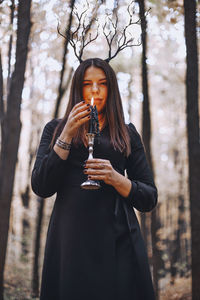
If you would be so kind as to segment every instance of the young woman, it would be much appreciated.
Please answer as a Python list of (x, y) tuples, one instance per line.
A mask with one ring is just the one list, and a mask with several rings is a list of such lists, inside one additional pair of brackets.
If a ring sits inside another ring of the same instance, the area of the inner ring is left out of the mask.
[[(72, 82), (69, 101), (64, 117), (60, 119), (54, 119), (45, 125), (32, 174), (32, 189), (39, 196), (46, 198), (57, 194), (48, 230), (43, 269), (41, 291), (41, 300), (77, 300), (81, 299), (96, 300), (151, 300), (155, 299), (147, 257), (138, 222), (133, 207), (142, 212), (153, 210), (157, 202), (157, 191), (146, 159), (143, 145), (140, 136), (132, 123), (125, 125), (121, 100), (115, 73), (109, 64), (103, 60), (97, 58), (84, 60), (75, 72)], [(94, 142), (94, 159), (88, 161), (87, 134), (90, 115), (90, 103), (92, 96), (97, 107), (100, 129), (100, 137)], [(100, 190), (84, 190), (79, 187), (86, 180), (88, 175), (93, 180), (100, 180), (101, 186)], [(125, 176), (125, 169), (128, 176)]]

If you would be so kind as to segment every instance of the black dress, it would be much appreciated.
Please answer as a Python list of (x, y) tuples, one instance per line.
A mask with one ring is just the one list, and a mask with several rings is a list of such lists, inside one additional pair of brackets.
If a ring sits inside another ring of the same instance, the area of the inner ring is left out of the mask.
[[(55, 118), (46, 125), (43, 132), (31, 178), (33, 192), (44, 198), (57, 194), (48, 229), (43, 269), (40, 300), (77, 300), (81, 299), (96, 300), (154, 300), (154, 294), (147, 259), (144, 257), (146, 271), (143, 276), (140, 270), (140, 263), (131, 238), (130, 221), (126, 218), (130, 211), (131, 196), (136, 191), (137, 181), (133, 180), (130, 195), (126, 198), (121, 197), (114, 188), (101, 181), (102, 189), (90, 191), (80, 189), (80, 184), (87, 179), (83, 171), (83, 164), (88, 156), (88, 149), (82, 144), (77, 148), (73, 145), (67, 160), (62, 160), (53, 149), (48, 149), (51, 141), (53, 132), (59, 120)], [(123, 174), (126, 168), (131, 180), (134, 165), (131, 161), (138, 142), (131, 142), (132, 153), (128, 159), (122, 154), (114, 149), (110, 142), (109, 129), (107, 125), (101, 132), (99, 141), (95, 140), (94, 157), (110, 160), (111, 164), (119, 173)], [(149, 170), (148, 176), (151, 180), (150, 184), (140, 183), (146, 187), (142, 190), (144, 199), (148, 204), (147, 210), (152, 209), (156, 203), (156, 190)], [(138, 139), (138, 134), (133, 124), (129, 124), (130, 137)], [(144, 285), (141, 289), (141, 281), (145, 275)], [(141, 241), (140, 229), (136, 229), (138, 234)], [(147, 288), (147, 297), (142, 290)], [(141, 249), (145, 256), (145, 249)], [(141, 274), (141, 278), (139, 279), (137, 274)], [(124, 209), (124, 204), (129, 210)], [(145, 247), (140, 242), (140, 247)], [(147, 283), (145, 288), (145, 279)], [(154, 195), (151, 195), (154, 190)]]

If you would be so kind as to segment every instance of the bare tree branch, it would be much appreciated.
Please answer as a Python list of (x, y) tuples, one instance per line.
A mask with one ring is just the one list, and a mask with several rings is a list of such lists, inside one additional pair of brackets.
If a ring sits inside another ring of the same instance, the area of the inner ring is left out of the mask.
[[(129, 38), (130, 33), (128, 33), (128, 29), (133, 25), (141, 25), (141, 19), (139, 18), (134, 22), (135, 8), (131, 6), (136, 2), (132, 0), (130, 4), (128, 5), (127, 10), (129, 17), (128, 23), (120, 33), (118, 26), (119, 22), (117, 12), (117, 7), (114, 8), (112, 14), (107, 14), (105, 22), (102, 27), (103, 34), (107, 42), (109, 51), (108, 52), (108, 58), (104, 60), (108, 62), (113, 58), (121, 51), (126, 48), (141, 45), (141, 40), (137, 39), (137, 41), (132, 37)], [(99, 25), (96, 30), (96, 34), (93, 38), (90, 31), (92, 23), (97, 20), (94, 18), (87, 24), (86, 20), (89, 6), (87, 1), (88, 8), (79, 14), (77, 10), (72, 12), (78, 21), (78, 24), (74, 31), (70, 31), (69, 34), (65, 35), (60, 31), (59, 24), (57, 29), (59, 34), (66, 39), (67, 39), (71, 46), (73, 47), (75, 55), (81, 63), (82, 61), (83, 52), (87, 45), (91, 43), (98, 38), (99, 32)], [(112, 51), (113, 44), (116, 39), (117, 48), (113, 54)], [(115, 19), (113, 22), (113, 17), (115, 14)], [(98, 8), (96, 8), (97, 13)], [(120, 37), (117, 39), (118, 35)]]
[[(99, 34), (98, 30), (100, 26), (97, 26), (97, 29), (96, 34), (93, 38), (91, 32), (89, 32), (93, 23), (98, 20), (94, 17), (96, 14), (100, 4), (97, 5), (94, 9), (92, 13), (93, 17), (92, 17), (87, 25), (86, 21), (87, 13), (89, 8), (89, 4), (87, 1), (87, 9), (85, 10), (80, 14), (76, 11), (72, 10), (74, 15), (78, 21), (78, 23), (77, 27), (74, 31), (70, 30), (65, 36), (60, 30), (59, 25), (58, 23), (57, 29), (58, 33), (67, 40), (73, 48), (74, 50), (75, 55), (81, 63), (82, 61), (82, 57), (84, 48), (89, 44), (96, 40)], [(79, 50), (77, 44), (80, 44)]]
[(127, 9), (127, 11), (129, 15), (129, 21), (127, 25), (126, 25), (121, 33), (121, 35), (118, 40), (117, 43), (118, 47), (114, 54), (112, 56), (112, 45), (113, 41), (117, 34), (118, 18), (117, 13), (116, 15), (116, 19), (115, 24), (109, 17), (108, 19), (114, 30), (113, 34), (112, 31), (112, 29), (107, 35), (105, 32), (107, 24), (107, 22), (106, 21), (103, 27), (103, 33), (107, 41), (109, 49), (109, 54), (107, 59), (105, 60), (108, 62), (115, 57), (119, 52), (128, 47), (138, 46), (141, 45), (141, 41), (137, 41), (137, 43), (132, 43), (134, 42), (134, 38), (131, 38), (127, 40), (127, 30), (130, 26), (135, 25), (140, 25), (141, 20), (140, 19), (139, 17), (137, 21), (133, 21), (133, 17), (135, 13), (135, 11), (133, 7), (131, 11), (131, 7), (134, 2), (133, 0), (128, 6)]

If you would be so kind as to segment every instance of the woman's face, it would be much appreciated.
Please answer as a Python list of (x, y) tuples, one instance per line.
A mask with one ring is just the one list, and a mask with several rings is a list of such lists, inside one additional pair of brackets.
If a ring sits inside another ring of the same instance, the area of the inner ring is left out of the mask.
[(101, 68), (97, 68), (97, 67), (92, 66), (87, 68), (84, 75), (83, 86), (83, 98), (85, 102), (90, 104), (93, 96), (94, 100), (94, 104), (92, 105), (96, 105), (98, 113), (100, 114), (100, 113), (104, 112), (105, 107), (106, 105), (108, 90), (107, 85), (107, 81), (106, 76), (104, 72)]

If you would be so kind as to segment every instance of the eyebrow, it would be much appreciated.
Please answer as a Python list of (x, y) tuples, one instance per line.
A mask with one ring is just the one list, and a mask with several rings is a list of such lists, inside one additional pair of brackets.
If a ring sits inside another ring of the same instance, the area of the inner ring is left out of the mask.
[[(98, 81), (101, 81), (108, 80), (105, 78), (103, 78)], [(93, 80), (86, 79), (84, 80), (82, 81), (91, 81)]]

